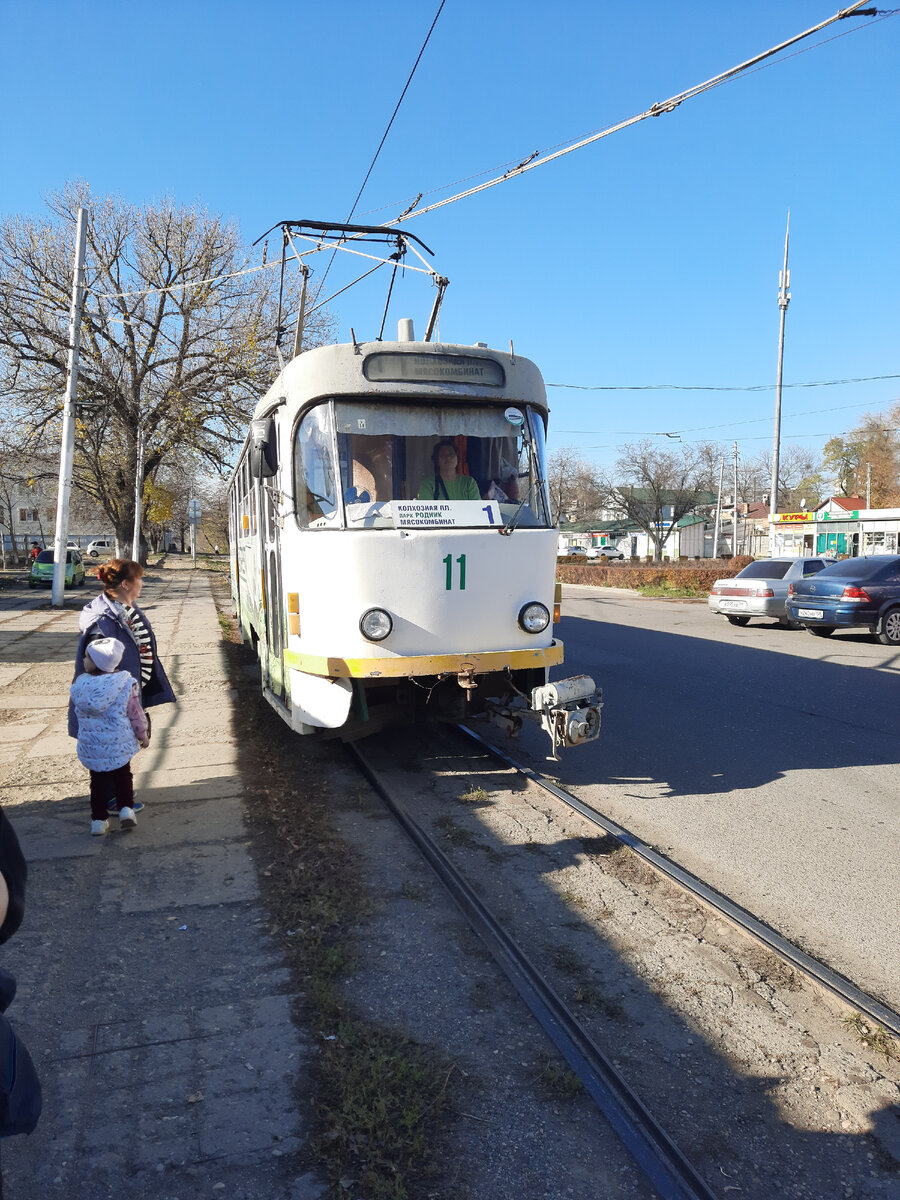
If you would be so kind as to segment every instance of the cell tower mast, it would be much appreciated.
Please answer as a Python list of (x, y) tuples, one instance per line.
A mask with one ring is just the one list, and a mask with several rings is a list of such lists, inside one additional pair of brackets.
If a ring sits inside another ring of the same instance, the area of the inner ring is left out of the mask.
[(769, 511), (770, 517), (770, 533), (772, 530), (772, 519), (778, 510), (778, 494), (779, 476), (782, 384), (784, 341), (786, 312), (791, 298), (790, 291), (790, 272), (788, 268), (788, 251), (790, 212), (788, 211), (784, 251), (784, 264), (779, 276), (778, 304), (780, 311), (780, 322), (776, 390), (776, 400), (773, 443), (772, 472)]

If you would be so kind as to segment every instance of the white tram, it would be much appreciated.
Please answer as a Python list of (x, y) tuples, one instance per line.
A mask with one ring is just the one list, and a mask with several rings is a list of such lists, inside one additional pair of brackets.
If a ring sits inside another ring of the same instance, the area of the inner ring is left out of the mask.
[(563, 647), (553, 636), (557, 531), (551, 526), (544, 453), (547, 403), (542, 379), (534, 363), (511, 352), (414, 340), (411, 320), (401, 321), (397, 340), (326, 346), (303, 352), (289, 362), (257, 407), (230, 486), (230, 551), (233, 600), (244, 638), (258, 653), (265, 698), (298, 734), (329, 730), (354, 738), (422, 710), (452, 721), (487, 712), (513, 734), (527, 717), (541, 723), (553, 739), (553, 751), (591, 739), (599, 733), (601, 698), (587, 676), (547, 685), (548, 669), (563, 662)]

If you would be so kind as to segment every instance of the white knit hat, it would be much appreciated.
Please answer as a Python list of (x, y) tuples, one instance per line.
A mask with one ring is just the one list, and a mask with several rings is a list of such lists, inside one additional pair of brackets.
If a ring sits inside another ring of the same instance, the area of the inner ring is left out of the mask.
[(106, 637), (89, 642), (86, 648), (86, 653), (100, 670), (100, 671), (110, 673), (115, 671), (121, 661), (125, 648), (123, 643), (116, 638)]

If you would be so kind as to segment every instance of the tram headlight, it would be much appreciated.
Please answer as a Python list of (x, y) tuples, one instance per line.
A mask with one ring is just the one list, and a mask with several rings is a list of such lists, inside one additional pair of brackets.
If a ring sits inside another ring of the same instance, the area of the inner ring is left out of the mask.
[(371, 608), (364, 613), (360, 619), (359, 625), (360, 631), (368, 640), (379, 642), (388, 637), (392, 630), (393, 625), (391, 616), (384, 610), (379, 608)]
[(550, 623), (550, 612), (544, 604), (537, 602), (532, 602), (525, 605), (520, 611), (518, 618), (519, 625), (526, 633), (535, 634), (543, 632)]

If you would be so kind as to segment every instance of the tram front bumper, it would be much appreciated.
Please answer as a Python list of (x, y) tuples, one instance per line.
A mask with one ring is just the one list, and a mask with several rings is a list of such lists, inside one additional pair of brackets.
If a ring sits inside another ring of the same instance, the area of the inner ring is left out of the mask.
[(552, 667), (563, 661), (564, 649), (562, 642), (553, 641), (549, 647), (510, 650), (413, 656), (346, 658), (329, 657), (288, 650), (284, 655), (285, 666), (308, 674), (338, 678), (377, 679), (404, 679), (413, 677), (456, 676), (470, 677), (504, 671)]

